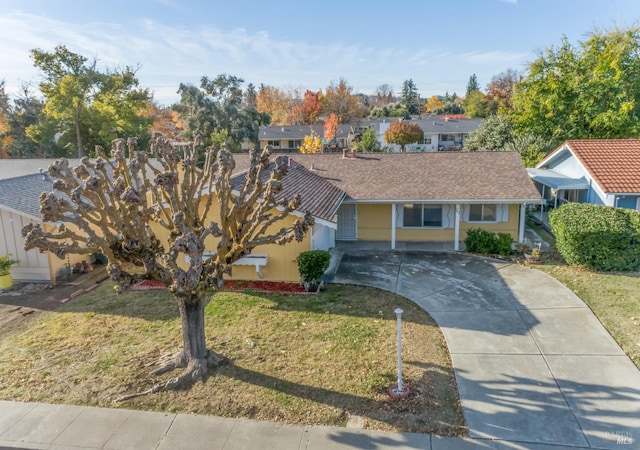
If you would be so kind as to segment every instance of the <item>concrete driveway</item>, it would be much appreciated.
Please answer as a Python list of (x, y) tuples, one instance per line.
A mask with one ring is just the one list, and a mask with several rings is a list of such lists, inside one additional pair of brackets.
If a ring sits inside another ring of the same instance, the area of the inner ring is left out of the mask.
[(365, 285), (392, 291), (410, 299), (428, 311), (441, 327), (450, 351), (466, 422), (471, 437), (592, 448), (640, 448), (640, 372), (581, 300), (567, 288), (542, 272), (518, 265), (462, 253), (377, 250), (355, 250), (344, 253), (337, 250), (329, 279), (335, 283)]

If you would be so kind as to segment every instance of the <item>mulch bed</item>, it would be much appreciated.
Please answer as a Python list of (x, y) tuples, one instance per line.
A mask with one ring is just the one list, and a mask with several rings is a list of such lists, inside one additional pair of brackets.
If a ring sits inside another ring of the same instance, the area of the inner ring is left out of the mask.
[(305, 294), (310, 294), (315, 292), (306, 291), (303, 286), (298, 283), (255, 280), (225, 280), (223, 290), (234, 292), (249, 292), (272, 293)]
[[(277, 293), (298, 294), (313, 294), (317, 292), (306, 291), (303, 286), (298, 283), (255, 280), (225, 280), (223, 290), (233, 292)], [(159, 282), (149, 280), (145, 280), (138, 283), (134, 286), (134, 290), (145, 290), (166, 289), (165, 285)]]

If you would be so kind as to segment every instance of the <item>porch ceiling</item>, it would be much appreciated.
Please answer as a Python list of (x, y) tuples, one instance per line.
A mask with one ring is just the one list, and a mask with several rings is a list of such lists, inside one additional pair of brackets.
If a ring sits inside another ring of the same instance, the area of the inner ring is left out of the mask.
[(528, 168), (527, 171), (530, 177), (535, 181), (557, 190), (585, 190), (589, 188), (588, 182), (583, 179), (578, 179), (569, 177), (549, 169), (542, 169)]

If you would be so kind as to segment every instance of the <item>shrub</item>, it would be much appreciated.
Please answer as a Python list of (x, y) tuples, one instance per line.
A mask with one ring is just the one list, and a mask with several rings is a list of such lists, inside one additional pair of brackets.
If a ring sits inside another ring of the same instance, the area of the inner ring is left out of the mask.
[(636, 270), (640, 268), (640, 212), (628, 209), (588, 204), (568, 203), (550, 213), (549, 217), (552, 230), (556, 238), (556, 247), (567, 263), (583, 265), (595, 270), (605, 271), (620, 270)]
[(497, 233), (497, 253), (503, 256), (507, 256), (511, 254), (512, 248), (512, 243), (513, 239), (511, 235), (507, 233)]
[(509, 255), (511, 251), (512, 235), (505, 233), (493, 233), (481, 228), (472, 228), (467, 231), (467, 235), (464, 241), (467, 251), (470, 252), (484, 254), (499, 254), (505, 256)]
[(310, 288), (315, 287), (317, 283), (328, 267), (330, 262), (330, 254), (328, 251), (320, 250), (315, 250), (311, 251), (303, 252), (297, 257), (298, 269), (301, 280), (301, 282)]

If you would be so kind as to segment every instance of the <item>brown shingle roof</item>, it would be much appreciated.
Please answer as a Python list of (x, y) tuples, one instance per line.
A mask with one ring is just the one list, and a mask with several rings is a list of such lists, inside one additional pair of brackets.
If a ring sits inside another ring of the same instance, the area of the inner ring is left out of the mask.
[[(298, 193), (301, 197), (301, 203), (299, 210), (303, 212), (309, 211), (314, 217), (334, 222), (336, 221), (335, 214), (346, 194), (338, 187), (337, 187), (324, 178), (308, 170), (303, 166), (293, 162), (282, 182), (282, 190), (277, 197), (291, 199)], [(232, 187), (235, 189), (240, 189), (244, 182), (246, 172), (235, 176), (232, 180)], [(234, 154), (234, 158), (237, 162), (236, 168), (246, 164), (241, 158)], [(263, 175), (264, 182), (268, 179), (269, 174), (267, 173)]]
[(435, 152), (395, 154), (391, 153), (369, 154), (360, 154), (354, 159), (334, 154), (291, 154), (292, 159), (339, 188), (353, 199), (364, 202), (387, 201), (410, 201), (414, 200), (431, 201), (540, 201), (540, 195), (529, 177), (516, 152)]
[(589, 172), (598, 185), (607, 193), (640, 193), (640, 139), (611, 139), (609, 140), (569, 140), (565, 143), (576, 157)]

